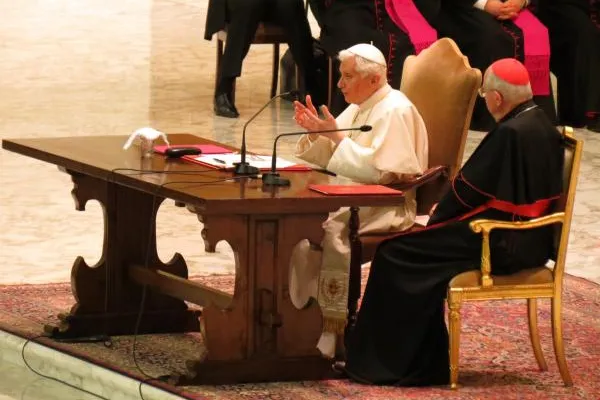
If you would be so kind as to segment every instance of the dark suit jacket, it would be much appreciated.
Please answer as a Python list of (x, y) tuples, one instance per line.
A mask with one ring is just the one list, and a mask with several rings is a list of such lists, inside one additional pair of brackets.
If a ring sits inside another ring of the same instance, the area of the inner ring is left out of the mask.
[(207, 40), (211, 40), (214, 33), (218, 32), (224, 28), (228, 19), (227, 10), (227, 0), (209, 0), (205, 30), (204, 38)]

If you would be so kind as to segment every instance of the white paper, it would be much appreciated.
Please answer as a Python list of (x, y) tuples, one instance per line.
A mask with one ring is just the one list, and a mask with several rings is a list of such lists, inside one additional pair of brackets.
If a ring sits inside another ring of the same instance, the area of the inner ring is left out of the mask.
[[(241, 155), (238, 153), (226, 153), (224, 154), (211, 154), (192, 157), (197, 161), (214, 166), (218, 168), (230, 169), (235, 167), (235, 163), (239, 163), (241, 159)], [(254, 155), (248, 154), (246, 156), (246, 162), (253, 166), (262, 170), (267, 170), (271, 168), (272, 160), (271, 156)], [(277, 157), (276, 162), (276, 167), (277, 169), (290, 167), (296, 165), (296, 163)]]

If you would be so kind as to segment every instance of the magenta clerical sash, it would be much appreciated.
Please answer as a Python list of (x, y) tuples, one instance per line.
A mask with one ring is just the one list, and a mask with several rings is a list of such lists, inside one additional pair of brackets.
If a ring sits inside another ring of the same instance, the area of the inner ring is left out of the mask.
[(386, 10), (392, 21), (403, 31), (407, 34), (415, 49), (416, 54), (418, 54), (430, 45), (437, 40), (437, 33), (435, 29), (431, 27), (416, 7), (412, 0), (385, 0), (385, 4)]
[(550, 73), (549, 68), (550, 48), (548, 32), (547, 28), (528, 10), (524, 8), (513, 21), (521, 30), (523, 34), (524, 50), (524, 64), (529, 73), (533, 95), (550, 95)]

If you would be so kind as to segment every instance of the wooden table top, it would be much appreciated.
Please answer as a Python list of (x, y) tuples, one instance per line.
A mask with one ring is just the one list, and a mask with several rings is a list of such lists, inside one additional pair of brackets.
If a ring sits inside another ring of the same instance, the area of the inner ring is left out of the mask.
[[(375, 196), (371, 195), (327, 196), (308, 189), (308, 185), (334, 183), (335, 178), (320, 171), (296, 171), (280, 172), (292, 182), (288, 187), (263, 186), (261, 179), (254, 179), (234, 177), (232, 172), (216, 170), (177, 159), (169, 159), (162, 155), (155, 154), (148, 158), (141, 158), (139, 147), (135, 144), (127, 150), (121, 149), (128, 136), (84, 136), (74, 137), (16, 139), (4, 139), (1, 144), (4, 149), (56, 165), (67, 170), (128, 186), (139, 190), (191, 204), (210, 213), (274, 213), (329, 212), (345, 206), (385, 206), (396, 205), (402, 201), (398, 196)], [(235, 150), (235, 148), (189, 134), (169, 134), (170, 144), (215, 144)], [(136, 170), (147, 171), (142, 173)]]

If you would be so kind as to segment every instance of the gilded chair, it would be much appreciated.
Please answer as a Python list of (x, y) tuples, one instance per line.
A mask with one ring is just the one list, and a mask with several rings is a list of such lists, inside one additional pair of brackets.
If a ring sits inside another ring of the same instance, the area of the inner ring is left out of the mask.
[[(461, 168), (465, 144), (478, 89), (481, 85), (481, 71), (471, 67), (453, 40), (448, 38), (441, 38), (417, 56), (408, 56), (404, 65), (400, 90), (407, 96), (420, 112), (428, 132), (429, 153), (428, 168), (421, 176), (411, 180), (390, 185), (395, 188), (403, 190), (415, 189), (417, 198), (417, 214), (426, 214), (439, 199), (447, 186), (448, 180)], [(391, 233), (357, 235), (359, 225), (357, 209), (352, 209), (353, 213), (349, 222), (351, 250), (351, 258), (349, 296), (349, 325), (354, 322), (361, 286), (361, 264), (371, 261), (379, 243), (395, 235)]]
[[(486, 220), (475, 220), (470, 223), (471, 230), (482, 235), (483, 244), (480, 270), (470, 271), (459, 274), (449, 282), (447, 298), (449, 314), (450, 384), (453, 389), (458, 387), (459, 346), (461, 317), (460, 310), (463, 302), (468, 301), (507, 299), (527, 299), (530, 338), (536, 360), (540, 369), (546, 371), (547, 367), (540, 344), (537, 319), (537, 298), (551, 298), (552, 334), (555, 354), (560, 374), (566, 386), (572, 386), (573, 382), (568, 369), (564, 352), (561, 323), (561, 306), (563, 279), (570, 227), (583, 143), (574, 137), (572, 129), (566, 126), (563, 130), (564, 159), (563, 174), (563, 192), (553, 214), (523, 222), (513, 222)], [(557, 251), (554, 259), (555, 263), (553, 268), (545, 266), (523, 270), (515, 274), (504, 276), (494, 276), (490, 259), (489, 236), (493, 229), (530, 229), (556, 223), (555, 240)]]

